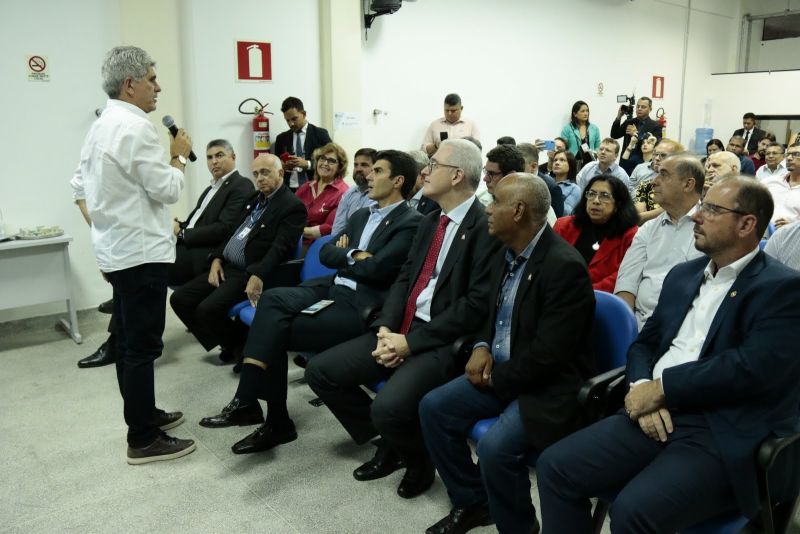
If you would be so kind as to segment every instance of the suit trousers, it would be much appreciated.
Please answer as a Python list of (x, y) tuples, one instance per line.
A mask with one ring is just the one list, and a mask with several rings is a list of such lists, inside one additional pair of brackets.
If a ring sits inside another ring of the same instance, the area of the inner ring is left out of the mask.
[[(488, 502), (491, 514), (499, 531), (505, 533), (530, 533), (535, 521), (535, 512), (530, 496), (530, 481), (527, 461), (531, 448), (519, 411), (519, 401), (503, 402), (490, 389), (482, 390), (472, 385), (465, 376), (461, 376), (427, 393), (420, 404), (419, 415), (426, 445), (435, 466), (446, 487), (454, 508), (463, 508)], [(478, 465), (473, 462), (467, 439), (474, 424), (479, 420), (499, 416), (499, 420), (486, 432), (477, 445)]]
[(105, 273), (113, 288), (113, 301), (116, 326), (117, 353), (116, 368), (117, 378), (124, 405), (124, 418), (128, 426), (127, 441), (131, 447), (147, 446), (161, 432), (155, 424), (154, 361), (163, 351), (162, 339), (165, 323), (168, 263), (152, 263), (139, 265), (128, 269)]
[(246, 329), (239, 323), (230, 319), (227, 315), (229, 308), (247, 298), (244, 292), (250, 275), (244, 271), (228, 264), (224, 268), (225, 280), (216, 288), (208, 282), (208, 272), (201, 274), (175, 290), (170, 299), (170, 303), (176, 314), (207, 351), (219, 345), (229, 347), (242, 343), (245, 338)]
[[(248, 376), (255, 381), (259, 375), (243, 373), (237, 395), (249, 404), (259, 398), (272, 402), (285, 403), (287, 396), (288, 350), (307, 352), (319, 352), (364, 333), (366, 329), (361, 313), (356, 304), (356, 292), (347, 287), (334, 285), (318, 285), (275, 288), (265, 292), (259, 300), (243, 352), (243, 356), (264, 362), (266, 366), (265, 381), (244, 383)], [(300, 311), (323, 299), (331, 299), (335, 302), (315, 315), (304, 315)]]
[(665, 443), (651, 439), (624, 413), (620, 412), (575, 433), (546, 449), (537, 462), (537, 477), (542, 513), (544, 533), (591, 533), (590, 497), (598, 496), (611, 497), (617, 493), (610, 510), (611, 528), (614, 533), (650, 533), (677, 532), (706, 519), (736, 510), (735, 497), (717, 446), (703, 414), (672, 413), (674, 430)]
[[(453, 378), (453, 361), (442, 361), (442, 357), (452, 359), (449, 347), (410, 356), (395, 369), (389, 369), (377, 363), (371, 355), (377, 344), (375, 333), (370, 332), (332, 348), (313, 358), (309, 363), (305, 375), (312, 390), (320, 397), (357, 444), (364, 444), (379, 433), (388, 445), (403, 457), (408, 465), (419, 464), (427, 455), (419, 422), (418, 409), (420, 400), (429, 391)], [(386, 379), (386, 384), (373, 400), (360, 386), (373, 384)]]
[(190, 248), (186, 246), (182, 241), (176, 244), (176, 258), (174, 263), (170, 265), (169, 272), (169, 286), (180, 286), (190, 281), (204, 273), (208, 274), (208, 262), (203, 262), (202, 265), (197, 265), (196, 256)]

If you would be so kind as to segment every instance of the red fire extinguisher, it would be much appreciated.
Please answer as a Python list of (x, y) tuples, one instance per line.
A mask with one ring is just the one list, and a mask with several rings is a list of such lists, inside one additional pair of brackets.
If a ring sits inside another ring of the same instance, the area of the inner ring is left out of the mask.
[[(269, 118), (265, 115), (273, 113), (264, 110), (268, 104), (262, 104), (254, 98), (248, 98), (239, 105), (239, 112), (243, 114), (253, 114), (252, 126), (253, 136), (254, 158), (258, 157), (259, 155), (268, 153), (271, 146), (269, 123)], [(242, 110), (243, 105), (249, 101), (254, 101), (256, 105), (253, 112), (247, 112)]]
[(656, 116), (657, 120), (662, 129), (662, 139), (667, 138), (667, 119), (665, 113), (665, 111), (663, 107), (657, 109)]

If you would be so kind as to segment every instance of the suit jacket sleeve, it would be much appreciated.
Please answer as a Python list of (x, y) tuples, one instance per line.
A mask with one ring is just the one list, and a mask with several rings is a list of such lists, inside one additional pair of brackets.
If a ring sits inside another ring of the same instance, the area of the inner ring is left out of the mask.
[[(742, 334), (743, 342), (720, 352), (703, 357), (696, 361), (675, 366), (664, 370), (663, 381), (667, 406), (673, 409), (706, 409), (774, 395), (776, 390), (776, 373), (780, 373), (779, 382), (790, 376), (796, 382), (800, 377), (800, 358), (796, 355), (800, 342), (800, 309), (797, 305), (797, 300), (800, 295), (800, 279), (796, 277), (773, 279), (771, 284), (761, 284), (758, 295), (740, 305), (750, 306), (747, 319), (740, 322), (750, 327)], [(728, 316), (746, 311), (728, 310)]]
[(534, 331), (523, 333), (528, 336), (526, 350), (516, 354), (512, 358), (493, 367), (492, 380), (494, 388), (504, 396), (515, 397), (550, 382), (567, 363), (564, 358), (580, 352), (587, 341), (575, 332), (588, 332), (594, 313), (594, 296), (586, 268), (578, 257), (569, 261), (559, 262), (556, 269), (551, 265), (546, 274), (542, 272), (535, 289), (543, 293), (542, 313), (538, 318)]
[(223, 187), (231, 188), (216, 221), (189, 229), (184, 229), (184, 242), (189, 246), (216, 246), (236, 229), (242, 208), (247, 200), (254, 193), (254, 185), (244, 177), (239, 177), (234, 181)]
[[(356, 250), (361, 234), (369, 216), (369, 210), (362, 208), (353, 213), (347, 222), (346, 227), (342, 230), (334, 235), (320, 250), (319, 257), (321, 263), (329, 268), (342, 269), (349, 267), (348, 257), (348, 253)], [(335, 245), (343, 235), (347, 235), (349, 243), (347, 247), (339, 247)]]
[(257, 276), (263, 280), (267, 278), (274, 268), (292, 256), (306, 223), (306, 211), (304, 205), (292, 195), (286, 187), (282, 194), (290, 196), (288, 201), (276, 223), (278, 226), (276, 235), (265, 256), (259, 261), (247, 266), (247, 272)]

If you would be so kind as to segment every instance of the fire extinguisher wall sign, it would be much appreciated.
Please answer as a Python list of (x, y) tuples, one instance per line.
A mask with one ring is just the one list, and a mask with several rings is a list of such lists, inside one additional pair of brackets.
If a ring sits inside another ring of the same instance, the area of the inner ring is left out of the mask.
[(236, 46), (237, 68), (237, 81), (268, 81), (272, 80), (271, 64), (271, 44), (266, 42), (242, 41), (237, 41)]

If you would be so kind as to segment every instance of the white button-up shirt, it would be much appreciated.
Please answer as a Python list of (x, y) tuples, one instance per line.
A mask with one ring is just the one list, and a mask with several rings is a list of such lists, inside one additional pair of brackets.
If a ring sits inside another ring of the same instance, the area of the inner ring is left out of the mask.
[(653, 380), (661, 378), (665, 369), (678, 365), (698, 360), (715, 315), (734, 283), (737, 277), (759, 252), (759, 248), (755, 247), (751, 252), (727, 266), (720, 269), (714, 274), (713, 262), (709, 262), (704, 273), (704, 280), (671, 346), (667, 351), (657, 362), (653, 371)]
[(98, 266), (102, 272), (116, 271), (148, 263), (172, 263), (175, 259), (175, 237), (172, 230), (172, 219), (166, 205), (176, 203), (184, 186), (184, 173), (166, 163), (168, 156), (159, 143), (159, 136), (154, 126), (140, 108), (120, 100), (110, 99), (101, 115), (90, 128), (81, 151), (80, 163), (71, 181), (74, 199), (85, 199), (87, 209), (92, 221), (91, 233)]
[(783, 219), (793, 222), (800, 220), (800, 185), (792, 185), (790, 182), (790, 175), (788, 172), (781, 176), (774, 176), (765, 180), (763, 184), (770, 192), (773, 198), (774, 206), (772, 221)]

